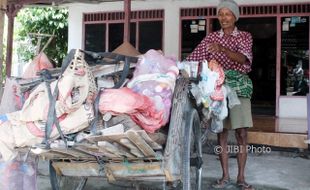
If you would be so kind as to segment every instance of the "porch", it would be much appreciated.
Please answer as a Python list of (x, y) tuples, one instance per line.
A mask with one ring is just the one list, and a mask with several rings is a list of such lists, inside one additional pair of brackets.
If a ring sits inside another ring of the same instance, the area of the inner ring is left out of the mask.
[(248, 134), (248, 140), (249, 144), (262, 144), (271, 146), (291, 148), (296, 148), (307, 149), (309, 144), (306, 144), (308, 127), (307, 124), (307, 119), (291, 118), (280, 118), (272, 116), (253, 116), (253, 128), (249, 129)]

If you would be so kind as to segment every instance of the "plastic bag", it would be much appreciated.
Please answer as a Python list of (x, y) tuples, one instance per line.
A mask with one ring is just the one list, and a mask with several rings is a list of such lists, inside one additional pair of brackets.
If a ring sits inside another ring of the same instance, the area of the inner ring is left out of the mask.
[(134, 75), (132, 79), (127, 85), (127, 87), (132, 89), (135, 92), (146, 96), (150, 98), (156, 109), (158, 113), (163, 112), (163, 121), (161, 124), (163, 127), (169, 120), (170, 110), (172, 105), (171, 102), (173, 95), (175, 84), (176, 79), (179, 73), (176, 62), (174, 59), (163, 55), (160, 51), (150, 50), (144, 54), (139, 61), (134, 72)]
[(217, 117), (212, 117), (211, 124), (211, 129), (210, 127), (211, 132), (216, 133), (221, 133), (223, 130), (223, 120), (221, 120)]
[(0, 189), (3, 190), (37, 190), (37, 162), (33, 161), (19, 161), (13, 160), (15, 161), (4, 162), (0, 162)]
[(235, 90), (234, 90), (230, 87), (228, 85), (224, 85), (225, 89), (226, 87), (227, 93), (228, 103), (228, 107), (231, 108), (235, 106), (235, 105), (239, 105), (241, 104), (239, 99)]
[(1, 101), (0, 110), (0, 114), (3, 114), (12, 112), (17, 111), (19, 107), (16, 100), (16, 88), (18, 85), (17, 80), (16, 80), (13, 78), (6, 78), (3, 94)]
[(49, 60), (45, 53), (41, 52), (43, 53), (38, 54), (33, 60), (33, 61), (25, 66), (26, 67), (23, 74), (22, 73), (22, 78), (28, 79), (26, 78), (32, 78), (37, 77), (37, 72), (42, 71), (40, 70), (46, 69), (53, 68), (53, 66), (51, 62)]

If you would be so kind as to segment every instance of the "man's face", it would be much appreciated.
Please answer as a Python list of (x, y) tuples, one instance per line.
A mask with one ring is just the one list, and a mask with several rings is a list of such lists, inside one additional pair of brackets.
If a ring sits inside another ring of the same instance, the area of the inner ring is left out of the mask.
[(236, 20), (235, 16), (234, 15), (230, 10), (231, 9), (225, 8), (221, 8), (218, 13), (218, 19), (222, 29), (234, 28)]

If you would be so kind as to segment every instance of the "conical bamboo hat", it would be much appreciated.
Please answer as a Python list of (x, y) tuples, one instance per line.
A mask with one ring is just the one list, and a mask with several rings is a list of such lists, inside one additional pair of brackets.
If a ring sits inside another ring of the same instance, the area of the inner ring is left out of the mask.
[(111, 52), (124, 55), (128, 56), (132, 56), (134, 57), (142, 54), (132, 46), (129, 42), (125, 41), (123, 43), (114, 50)]

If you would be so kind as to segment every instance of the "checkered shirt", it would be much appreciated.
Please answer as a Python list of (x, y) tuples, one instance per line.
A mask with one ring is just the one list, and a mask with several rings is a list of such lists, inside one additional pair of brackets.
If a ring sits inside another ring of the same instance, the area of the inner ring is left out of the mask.
[[(253, 42), (252, 37), (250, 33), (238, 30), (236, 26), (234, 30), (229, 36), (225, 35), (222, 29), (218, 31), (213, 32), (206, 36), (190, 55), (185, 60), (192, 61), (197, 61), (201, 63), (204, 60), (210, 61), (214, 59), (226, 70), (235, 70), (245, 74), (251, 72), (251, 67), (253, 55), (252, 54), (252, 46)], [(247, 60), (245, 64), (241, 64), (230, 59), (228, 57), (225, 53), (221, 52), (217, 53), (212, 53), (207, 51), (207, 46), (212, 43), (217, 43), (235, 52), (238, 52), (246, 56)]]

